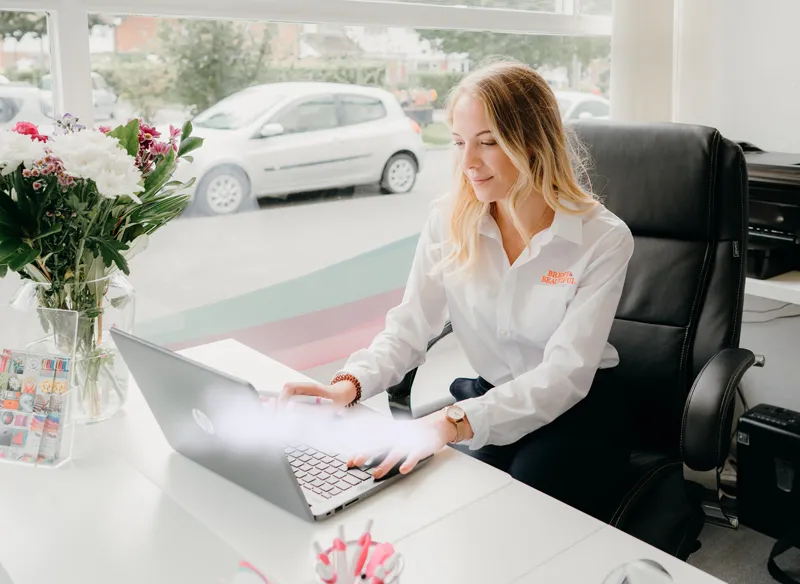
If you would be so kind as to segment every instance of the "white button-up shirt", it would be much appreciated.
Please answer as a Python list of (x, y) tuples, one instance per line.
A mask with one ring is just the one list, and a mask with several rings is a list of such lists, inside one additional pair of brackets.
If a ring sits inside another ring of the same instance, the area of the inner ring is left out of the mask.
[(431, 270), (447, 252), (447, 212), (435, 206), (421, 234), (403, 300), (387, 314), (385, 329), (368, 348), (354, 353), (341, 371), (353, 374), (360, 381), (364, 400), (399, 382), (408, 371), (424, 363), (428, 341), (439, 333), (448, 317), (473, 369), (495, 387), (482, 396), (460, 402), (475, 433), (468, 446), (475, 450), (487, 444), (508, 445), (552, 421), (584, 398), (588, 393), (597, 369), (616, 366), (620, 358), (608, 340), (633, 248), (633, 238), (626, 224), (600, 204), (581, 216), (557, 210), (551, 226), (535, 235), (514, 264), (510, 266), (499, 228), (490, 214), (484, 217), (480, 226), (479, 253), (475, 270), (467, 277)]

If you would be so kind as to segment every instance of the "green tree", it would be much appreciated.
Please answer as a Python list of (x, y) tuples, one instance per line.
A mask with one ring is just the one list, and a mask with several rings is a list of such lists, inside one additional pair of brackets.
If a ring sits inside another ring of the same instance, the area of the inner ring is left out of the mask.
[[(420, 32), (421, 37), (430, 40), (434, 46), (447, 53), (466, 53), (473, 63), (478, 63), (488, 58), (502, 56), (515, 58), (535, 68), (543, 66), (558, 67), (571, 65), (575, 56), (581, 65), (585, 66), (594, 59), (608, 56), (610, 49), (609, 39), (605, 37), (572, 37), (549, 35), (508, 34), (478, 31), (425, 30)], [(555, 2), (551, 0), (470, 0), (469, 5), (478, 6), (552, 12), (555, 8)], [(580, 8), (581, 12), (594, 13), (610, 13), (611, 0), (581, 0)]]
[(224, 98), (240, 90), (264, 81), (267, 75), (270, 50), (270, 34), (266, 27), (245, 22), (206, 20), (184, 20), (164, 23), (160, 31), (161, 49), (160, 53), (174, 74), (174, 83), (171, 94), (180, 104), (188, 107), (195, 113), (204, 110)]
[(608, 56), (610, 45), (607, 37), (571, 37), (548, 35), (505, 34), (489, 32), (438, 30), (420, 31), (421, 36), (431, 41), (434, 46), (447, 53), (466, 53), (474, 64), (491, 57), (503, 56), (515, 58), (535, 68), (546, 66), (555, 67), (572, 65), (574, 55), (583, 66), (597, 58)]

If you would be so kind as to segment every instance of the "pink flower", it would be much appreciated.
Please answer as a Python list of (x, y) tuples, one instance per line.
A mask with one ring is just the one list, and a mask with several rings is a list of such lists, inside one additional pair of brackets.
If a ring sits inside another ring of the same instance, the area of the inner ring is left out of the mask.
[(112, 131), (112, 128), (107, 126), (99, 126), (98, 129), (101, 132), (105, 134), (107, 134)]
[(172, 147), (170, 144), (163, 142), (153, 142), (150, 147), (150, 152), (154, 155), (158, 156), (159, 155), (165, 155), (169, 152)]
[(36, 125), (29, 122), (19, 121), (16, 124), (12, 130), (17, 133), (30, 136), (31, 140), (37, 140), (41, 142), (48, 142), (48, 137), (40, 134)]
[(182, 132), (182, 130), (171, 125), (170, 126), (170, 136), (169, 141), (171, 142), (175, 142), (181, 136)]

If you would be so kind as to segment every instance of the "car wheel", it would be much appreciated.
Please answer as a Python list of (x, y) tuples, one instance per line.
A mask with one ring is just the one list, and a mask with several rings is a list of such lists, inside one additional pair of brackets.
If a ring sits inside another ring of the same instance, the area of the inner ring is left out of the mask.
[(399, 194), (409, 192), (413, 187), (415, 183), (417, 174), (417, 166), (415, 160), (408, 154), (400, 153), (392, 156), (385, 166), (380, 185), (382, 193), (389, 194)]
[(203, 177), (196, 191), (194, 204), (202, 214), (212, 216), (233, 214), (247, 207), (250, 200), (250, 184), (247, 176), (241, 168), (231, 165), (225, 165), (214, 168)]

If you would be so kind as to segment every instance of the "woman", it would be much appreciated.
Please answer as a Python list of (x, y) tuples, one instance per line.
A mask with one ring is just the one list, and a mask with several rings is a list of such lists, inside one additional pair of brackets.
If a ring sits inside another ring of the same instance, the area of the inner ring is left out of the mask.
[[(517, 479), (596, 516), (609, 518), (628, 460), (623, 399), (612, 375), (619, 356), (607, 339), (620, 298), (634, 242), (627, 226), (579, 185), (555, 96), (540, 75), (526, 65), (505, 61), (491, 64), (467, 76), (448, 97), (448, 115), (459, 157), (454, 192), (434, 208), (422, 232), (402, 303), (387, 314), (386, 328), (367, 349), (356, 352), (328, 386), (313, 384), (287, 384), (283, 396), (310, 395), (325, 397), (345, 407), (398, 383), (407, 372), (425, 361), (427, 342), (442, 329), (448, 315), (478, 379), (457, 379), (450, 388), (458, 403), (410, 424), (419, 440), (414, 446), (398, 445), (372, 473), (378, 479), (405, 458), (400, 471), (407, 474), (421, 459), (449, 444), (505, 471)], [(351, 458), (350, 465), (364, 465), (367, 455)]]

